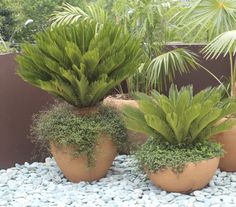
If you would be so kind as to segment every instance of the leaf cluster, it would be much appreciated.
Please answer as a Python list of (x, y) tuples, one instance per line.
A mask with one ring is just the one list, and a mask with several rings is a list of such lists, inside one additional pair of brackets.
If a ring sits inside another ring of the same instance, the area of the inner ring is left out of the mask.
[(31, 137), (33, 142), (37, 144), (41, 145), (41, 149), (48, 148), (48, 143), (52, 142), (58, 146), (72, 146), (75, 150), (74, 156), (78, 156), (82, 154), (87, 154), (88, 158), (88, 163), (89, 165), (93, 164), (94, 159), (94, 150), (98, 140), (101, 134), (106, 134), (112, 139), (119, 149), (124, 148), (127, 143), (127, 131), (125, 127), (122, 119), (119, 113), (115, 109), (108, 107), (101, 107), (98, 112), (87, 116), (76, 116), (72, 111), (72, 107), (65, 103), (56, 103), (49, 108), (38, 113), (33, 116), (33, 123), (31, 127)]
[[(177, 24), (181, 30), (185, 32), (184, 37), (188, 36), (192, 34), (192, 41), (195, 41), (198, 37), (200, 35), (207, 32), (208, 40), (211, 40), (223, 32), (231, 30), (236, 27), (236, 7), (235, 0), (200, 0), (194, 1), (190, 0), (184, 10), (183, 10), (178, 14), (176, 19), (175, 24)], [(193, 31), (196, 31), (194, 35)]]
[(166, 143), (154, 138), (150, 138), (135, 154), (137, 160), (141, 168), (146, 167), (150, 172), (154, 172), (163, 170), (167, 168), (171, 169), (177, 173), (181, 173), (184, 169), (187, 163), (193, 162), (194, 163), (201, 162), (201, 161), (223, 156), (224, 152), (220, 144), (214, 142), (208, 141), (199, 142), (195, 144), (187, 145), (186, 144), (172, 145), (166, 144)]
[[(148, 94), (151, 89), (155, 89), (162, 90), (167, 88), (167, 83), (173, 82), (176, 72), (181, 74), (190, 72), (190, 69), (197, 69), (200, 65), (196, 55), (192, 52), (184, 48), (178, 49), (173, 49), (167, 53), (165, 50), (165, 46), (167, 42), (176, 40), (177, 26), (172, 23), (171, 19), (174, 19), (181, 9), (180, 5), (175, 1), (171, 1), (167, 2), (162, 0), (161, 1), (149, 0), (123, 0), (104, 2), (103, 0), (99, 0), (89, 4), (85, 8), (78, 7), (65, 3), (59, 9), (59, 11), (55, 11), (51, 19), (52, 23), (52, 26), (59, 26), (65, 24), (69, 24), (82, 21), (95, 21), (99, 28), (108, 19), (112, 19), (114, 24), (118, 24), (123, 27), (124, 31), (128, 31), (138, 37), (142, 39), (142, 47), (145, 52), (143, 60), (146, 64), (142, 64), (136, 72), (135, 75), (126, 80), (127, 88), (129, 94), (133, 91), (144, 91)], [(121, 86), (119, 89), (122, 94), (123, 92)]]
[(219, 122), (224, 117), (236, 113), (236, 103), (227, 99), (221, 102), (222, 95), (222, 91), (215, 88), (209, 88), (201, 91), (195, 95), (193, 95), (193, 90), (191, 86), (183, 87), (178, 91), (176, 86), (172, 85), (169, 92), (169, 97), (161, 94), (156, 91), (153, 91), (151, 97), (141, 93), (136, 94), (139, 109), (133, 108), (127, 106), (124, 110), (124, 116), (128, 128), (132, 130), (141, 132), (155, 138), (163, 140), (171, 145), (182, 144), (184, 143), (189, 144), (199, 142), (203, 140), (206, 140), (214, 135), (231, 128), (236, 122), (230, 119)]
[(52, 30), (49, 29), (45, 32), (37, 34), (35, 38), (36, 43), (32, 44), (26, 43), (22, 46), (24, 54), (17, 57), (19, 65), (17, 72), (20, 77), (27, 82), (48, 92), (56, 96), (61, 98), (71, 104), (78, 107), (85, 107), (95, 105), (104, 98), (107, 93), (122, 81), (134, 73), (139, 65), (142, 54), (139, 41), (132, 38), (128, 33), (124, 33), (121, 27), (113, 25), (107, 22), (98, 30), (95, 22), (87, 22), (83, 21), (74, 25), (68, 25), (57, 27)]

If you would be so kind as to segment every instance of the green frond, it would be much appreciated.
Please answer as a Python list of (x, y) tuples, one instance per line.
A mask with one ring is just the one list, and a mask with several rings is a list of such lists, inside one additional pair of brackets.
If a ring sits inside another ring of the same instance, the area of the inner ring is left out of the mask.
[[(136, 120), (139, 124), (134, 127), (130, 127), (131, 130), (140, 131), (139, 127), (142, 128), (142, 132), (147, 129), (149, 130), (145, 132), (154, 138), (163, 140), (172, 144), (188, 144), (193, 143), (210, 138), (212, 136), (233, 126), (234, 121), (228, 121), (224, 123), (218, 124), (222, 118), (236, 113), (236, 105), (234, 101), (227, 99), (222, 100), (222, 90), (215, 88), (208, 88), (200, 92), (194, 96), (192, 86), (182, 87), (179, 91), (176, 86), (171, 86), (169, 93), (169, 97), (163, 95), (156, 91), (153, 91), (151, 97), (141, 93), (136, 94), (139, 107), (138, 109), (133, 109), (125, 110), (124, 113), (127, 125), (134, 125)], [(149, 133), (151, 128), (153, 133)]]
[(147, 79), (149, 80), (149, 84), (154, 88), (158, 87), (161, 91), (163, 87), (163, 83), (165, 84), (170, 81), (173, 82), (176, 72), (180, 73), (181, 74), (189, 72), (191, 70), (188, 68), (196, 69), (200, 66), (199, 65), (196, 54), (186, 49), (181, 48), (177, 48), (158, 56), (152, 60), (147, 69)]
[(225, 56), (230, 53), (234, 55), (236, 54), (236, 30), (231, 30), (233, 31), (228, 31), (221, 34), (215, 38), (209, 43), (207, 45), (202, 51), (205, 56), (208, 60), (210, 58), (212, 59), (216, 59), (221, 55), (223, 54)]
[(124, 119), (126, 123), (128, 129), (132, 130), (146, 134), (150, 136), (155, 136), (155, 132), (152, 128), (147, 125), (144, 117), (143, 113), (142, 113), (137, 109), (129, 106), (125, 106), (123, 109)]
[(16, 57), (19, 64), (17, 72), (20, 77), (27, 82), (63, 99), (73, 105), (79, 107), (83, 107), (95, 105), (104, 98), (105, 95), (129, 76), (135, 73), (141, 62), (142, 53), (139, 41), (132, 38), (129, 33), (124, 33), (121, 28), (108, 22), (104, 24), (102, 28), (97, 31), (95, 22), (82, 22), (72, 25), (66, 25), (49, 29), (42, 33), (37, 34), (35, 38), (35, 44), (33, 45), (27, 43), (23, 45), (23, 54)]
[(87, 6), (84, 10), (79, 7), (73, 6), (67, 3), (63, 3), (63, 4), (59, 9), (58, 11), (53, 12), (52, 16), (50, 20), (52, 23), (52, 27), (64, 25), (69, 24), (73, 24), (80, 21), (87, 21), (89, 22), (94, 21), (98, 23), (99, 24), (104, 24), (108, 19), (108, 15), (106, 11), (97, 5), (95, 4), (91, 4)]
[(209, 40), (211, 40), (215, 37), (222, 33), (222, 32), (231, 30), (235, 27), (236, 17), (236, 7), (235, 0), (199, 0), (190, 4), (190, 8), (186, 7), (179, 15), (175, 22), (179, 26), (181, 30), (185, 31), (185, 37), (189, 36), (193, 31), (197, 31), (193, 38), (193, 42), (197, 38), (199, 34), (207, 33), (206, 34)]

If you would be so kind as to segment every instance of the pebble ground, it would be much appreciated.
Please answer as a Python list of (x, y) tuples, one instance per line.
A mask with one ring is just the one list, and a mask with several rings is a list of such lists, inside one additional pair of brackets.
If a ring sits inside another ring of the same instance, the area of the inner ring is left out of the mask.
[(138, 169), (132, 156), (121, 155), (116, 158), (106, 177), (92, 183), (82, 182), (77, 184), (69, 182), (65, 179), (52, 158), (46, 158), (45, 163), (26, 163), (23, 165), (16, 164), (15, 167), (4, 170), (0, 170), (0, 207), (49, 207), (53, 206), (60, 207), (151, 207), (236, 207), (236, 173), (229, 173), (217, 171), (213, 179), (208, 186), (200, 191), (196, 191), (188, 195), (176, 193), (169, 193), (158, 188), (151, 183), (142, 172)]

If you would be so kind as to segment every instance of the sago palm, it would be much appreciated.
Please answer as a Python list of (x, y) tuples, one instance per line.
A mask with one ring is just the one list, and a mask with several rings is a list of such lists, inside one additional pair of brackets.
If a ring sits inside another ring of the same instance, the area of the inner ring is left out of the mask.
[(231, 114), (236, 113), (236, 104), (227, 99), (225, 102), (221, 102), (222, 91), (218, 89), (205, 89), (194, 96), (193, 93), (192, 87), (183, 87), (179, 92), (176, 87), (172, 86), (169, 92), (169, 97), (168, 97), (153, 90), (151, 97), (141, 93), (136, 94), (139, 109), (130, 107), (127, 106), (124, 110), (124, 115), (127, 126), (130, 130), (138, 131), (171, 144), (189, 144), (205, 140), (212, 136), (228, 129), (232, 127), (235, 121), (229, 120), (220, 123), (216, 123), (224, 117)]
[[(146, 52), (146, 59), (143, 60), (144, 63), (139, 69), (135, 75), (127, 81), (128, 88), (128, 92), (139, 90), (144, 90), (147, 94), (153, 88), (161, 90), (166, 86), (169, 81), (173, 82), (176, 73), (186, 73), (190, 71), (190, 69), (196, 69), (199, 67), (198, 60), (195, 54), (183, 48), (181, 49), (174, 49), (168, 52), (164, 51), (165, 43), (170, 39), (166, 39), (167, 35), (169, 37), (173, 31), (173, 28), (169, 20), (170, 12), (176, 3), (177, 2), (166, 3), (166, 1), (144, 0), (138, 2), (136, 1), (119, 0), (113, 3), (112, 11), (107, 11), (95, 3), (89, 4), (84, 8), (77, 7), (67, 4), (63, 4), (59, 11), (54, 12), (51, 20), (53, 26), (58, 26), (83, 21), (96, 21), (98, 29), (108, 17), (112, 19), (113, 17), (113, 23), (121, 25), (125, 31), (129, 31), (142, 39), (143, 47)], [(140, 87), (136, 85), (141, 85)]]
[(23, 45), (23, 53), (16, 58), (19, 64), (17, 72), (21, 78), (27, 82), (48, 92), (63, 99), (69, 103), (77, 107), (85, 107), (95, 105), (104, 98), (107, 93), (122, 81), (134, 73), (140, 64), (140, 58), (142, 54), (140, 47), (140, 42), (132, 38), (128, 33), (124, 33), (121, 28), (110, 23), (106, 23), (98, 30), (95, 22), (87, 22), (83, 21), (77, 24), (56, 27), (52, 30), (49, 29), (45, 32), (37, 34), (35, 40), (35, 44), (31, 44), (27, 43)]

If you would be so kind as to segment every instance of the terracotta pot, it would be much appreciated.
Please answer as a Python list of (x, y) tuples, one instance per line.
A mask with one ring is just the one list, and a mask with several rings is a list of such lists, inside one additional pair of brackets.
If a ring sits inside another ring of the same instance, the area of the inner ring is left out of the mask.
[[(133, 107), (138, 108), (138, 104), (135, 100), (127, 99), (122, 99), (122, 96), (118, 98), (117, 97), (109, 96), (103, 101), (104, 106), (105, 105), (111, 106), (113, 107), (120, 111), (122, 111), (123, 107), (128, 105)], [(131, 149), (134, 149), (139, 146), (146, 142), (147, 138), (147, 135), (144, 134), (139, 132), (135, 132), (131, 130), (128, 130), (128, 141), (130, 144), (130, 145), (127, 149), (123, 149), (120, 153), (122, 153), (129, 154)]]
[(105, 176), (112, 163), (114, 159), (117, 154), (117, 149), (112, 140), (106, 136), (104, 136), (98, 139), (98, 143), (95, 149), (94, 154), (96, 160), (94, 166), (90, 167), (87, 166), (87, 155), (82, 155), (78, 157), (73, 157), (74, 147), (69, 147), (63, 146), (58, 149), (54, 143), (50, 143), (51, 152), (57, 163), (57, 164), (67, 179), (73, 182), (88, 181), (92, 181), (97, 180)]
[(187, 164), (182, 173), (176, 173), (171, 170), (172, 169), (168, 169), (161, 171), (159, 171), (155, 173), (151, 173), (146, 170), (148, 176), (153, 183), (162, 189), (170, 192), (189, 193), (195, 190), (201, 189), (202, 188), (207, 185), (214, 175), (217, 169), (219, 162), (219, 158), (214, 158), (209, 160), (203, 161), (196, 163), (191, 163)]
[[(222, 171), (233, 172), (235, 172), (236, 170), (236, 124), (232, 129), (225, 132), (220, 133), (214, 136), (213, 139), (214, 139), (223, 146), (223, 148), (225, 152), (224, 157), (223, 156), (220, 160), (219, 167)], [(222, 119), (221, 121), (225, 120), (226, 119)]]

